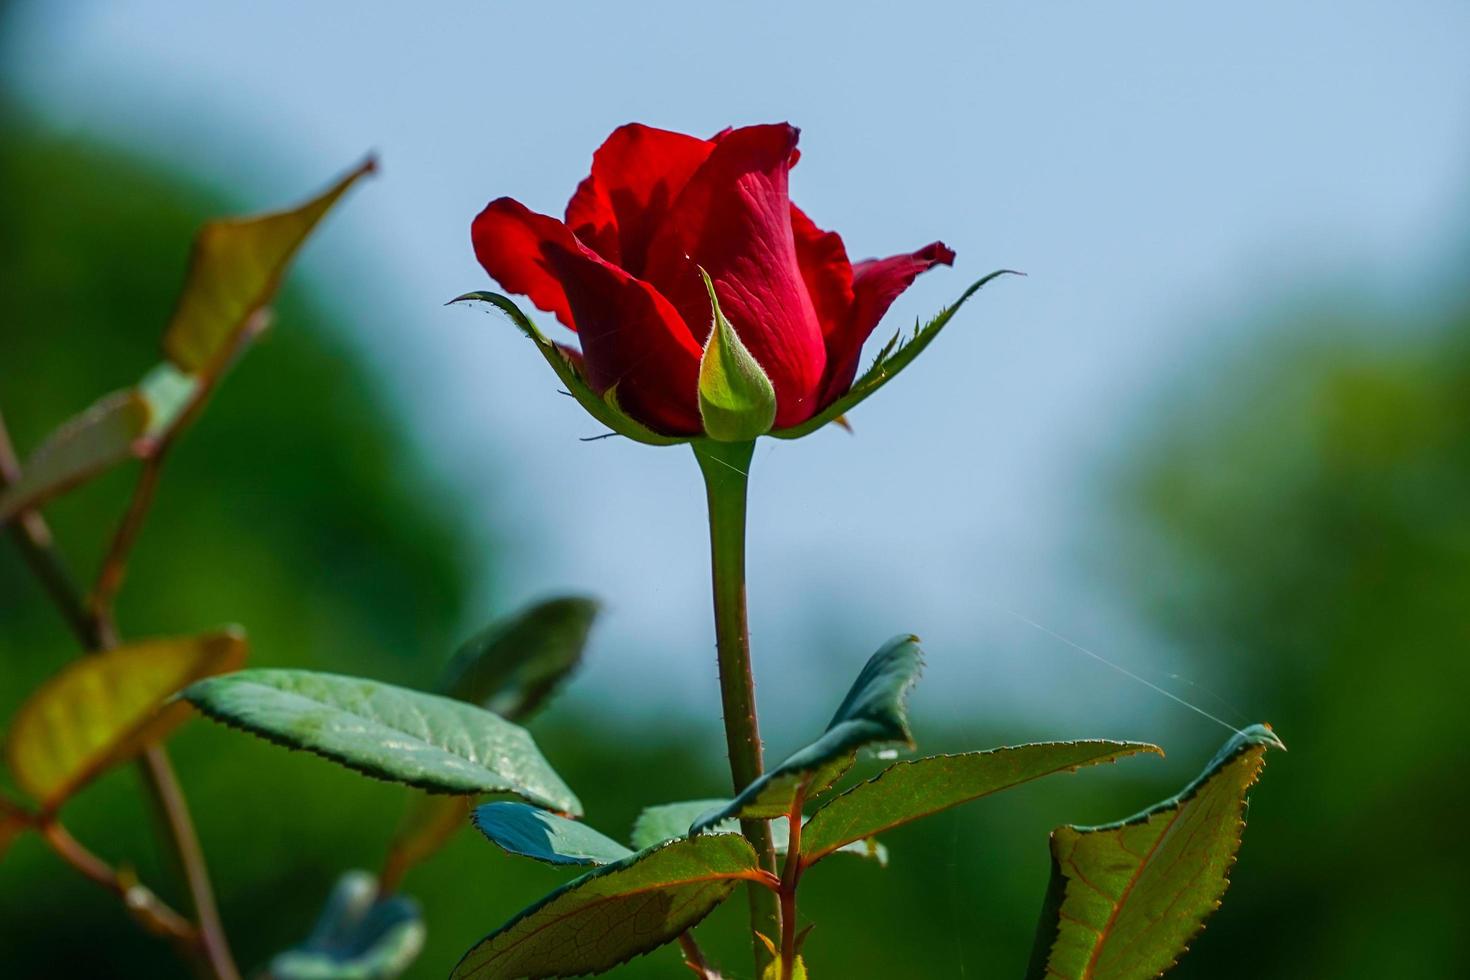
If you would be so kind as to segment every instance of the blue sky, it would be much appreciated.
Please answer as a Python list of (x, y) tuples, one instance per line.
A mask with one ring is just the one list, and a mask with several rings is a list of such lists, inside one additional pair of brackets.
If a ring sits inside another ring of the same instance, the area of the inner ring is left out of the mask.
[[(1156, 677), (1175, 670), (1181, 654), (1151, 642), (1108, 588), (1107, 569), (1082, 560), (1107, 466), (1146, 416), (1190, 395), (1185, 373), (1260, 341), (1255, 315), (1347, 281), (1367, 295), (1411, 301), (1427, 267), (1463, 225), (1470, 130), (1470, 6), (1457, 2), (1101, 6), (1081, 3), (436, 3), (432, 4), (103, 2), (20, 5), (0, 78), (62, 128), (118, 139), (193, 167), (255, 206), (298, 199), (371, 149), (382, 155), (383, 173), (336, 216), (304, 260), (309, 275), (332, 292), (441, 472), (474, 499), (501, 540), (494, 606), (569, 587), (603, 594), (611, 608), (585, 685), (622, 684), (633, 664), (637, 696), (710, 714), (716, 705), (698, 472), (687, 452), (577, 439), (597, 432), (508, 323), (442, 301), (488, 282), (468, 248), (468, 221), (490, 198), (505, 194), (558, 214), (603, 136), (629, 119), (705, 134), (731, 124), (788, 119), (804, 129), (792, 197), (859, 256), (903, 251), (941, 237), (959, 252), (955, 269), (931, 272), (898, 302), (880, 335), (929, 315), (984, 272), (1005, 265), (1029, 273), (984, 291), (908, 374), (854, 414), (855, 436), (829, 430), (797, 444), (763, 444), (754, 462), (751, 610), (762, 699), (774, 711), (823, 714), (865, 654), (900, 629), (924, 635), (931, 665), (922, 697), (938, 712), (1020, 712), (1070, 734), (1125, 720), (1140, 737), (1197, 720), (1009, 618), (1011, 607)], [(821, 658), (834, 639), (849, 655), (835, 664)]]

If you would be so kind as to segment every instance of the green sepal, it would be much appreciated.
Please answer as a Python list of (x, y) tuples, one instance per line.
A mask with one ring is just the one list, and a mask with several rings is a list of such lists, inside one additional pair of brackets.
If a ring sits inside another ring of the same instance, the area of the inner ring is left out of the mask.
[(906, 698), (923, 665), (917, 637), (903, 634), (892, 639), (870, 658), (821, 737), (758, 778), (728, 804), (711, 810), (690, 825), (690, 835), (702, 833), (727, 819), (770, 819), (789, 813), (799, 790), (809, 799), (832, 785), (853, 763), (860, 748), (898, 743), (911, 748), (914, 742), (906, 718)]
[(922, 352), (966, 301), (987, 284), (1002, 275), (1025, 275), (1013, 270), (998, 270), (985, 276), (970, 286), (954, 303), (943, 309), (922, 327), (917, 326), (909, 340), (900, 342), (900, 333), (896, 333), (879, 352), (870, 368), (855, 381), (848, 391), (825, 409), (809, 419), (796, 425), (770, 432), (772, 436), (784, 439), (793, 439), (805, 436), (830, 423), (836, 422), (846, 428), (844, 416), (893, 378)]
[(702, 267), (700, 271), (708, 294), (712, 310), (711, 328), (700, 364), (698, 387), (700, 411), (705, 432), (710, 438), (724, 442), (747, 442), (770, 431), (776, 415), (776, 397), (771, 381), (722, 312), (712, 280)]
[(1028, 980), (1128, 980), (1161, 975), (1176, 963), (1206, 919), (1219, 905), (1240, 844), (1247, 793), (1263, 767), (1266, 748), (1285, 748), (1268, 726), (1254, 725), (1232, 736), (1202, 773), (1179, 794), (1120, 822), (1093, 827), (1061, 826), (1051, 834), (1052, 871), (1027, 974)]
[(643, 444), (664, 446), (689, 442), (691, 438), (662, 435), (637, 422), (617, 407), (616, 400), (603, 397), (593, 390), (583, 377), (578, 367), (562, 348), (547, 338), (513, 301), (503, 295), (487, 291), (472, 291), (452, 299), (447, 305), (464, 302), (485, 302), (501, 310), (531, 340), (565, 386), (568, 393), (595, 419), (616, 433)]

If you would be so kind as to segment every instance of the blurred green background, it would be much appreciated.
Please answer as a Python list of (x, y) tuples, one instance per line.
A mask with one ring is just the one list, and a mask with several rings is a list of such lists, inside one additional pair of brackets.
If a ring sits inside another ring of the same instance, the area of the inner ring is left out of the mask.
[[(1230, 363), (1211, 363), (1209, 389), (1119, 457), (1114, 484), (1127, 544), (1099, 548), (1137, 573), (1118, 582), (1155, 621), (1203, 661), (1228, 661), (1238, 697), (1280, 724), (1292, 752), (1270, 759), (1228, 900), (1176, 974), (1193, 977), (1451, 977), (1470, 965), (1462, 919), (1468, 862), (1456, 839), (1465, 803), (1461, 656), (1468, 638), (1464, 596), (1470, 592), (1470, 307), (1452, 305), (1391, 324), (1347, 312), (1287, 313), (1298, 326)], [(256, 665), (308, 665), (426, 687), (466, 623), (504, 610), (466, 610), (466, 584), (489, 544), (457, 533), (456, 500), (417, 476), (415, 449), (375, 394), (372, 374), (324, 328), (334, 309), (297, 282), (286, 291), (275, 328), (239, 365), (175, 459), (123, 595), (122, 629), (134, 636), (246, 623)], [(98, 393), (128, 383), (151, 365), (194, 227), (232, 203), (198, 182), (104, 146), (56, 137), (7, 108), (0, 145), (0, 301), (10, 322), (0, 367), (0, 404), (22, 448)], [(1140, 760), (1019, 791), (891, 835), (892, 867), (833, 860), (804, 889), (804, 910), (819, 922), (810, 955), (824, 976), (1018, 976), (1046, 877), (1045, 833), (1054, 823), (1116, 818), (1174, 790), (1211, 750), (1205, 733), (1161, 762)], [(404, 794), (319, 761), (195, 721), (173, 743), (242, 963), (257, 965), (302, 935), (342, 867), (377, 867)], [(138, 935), (108, 898), (26, 838), (0, 866), (0, 941), (7, 977), (181, 975), (164, 946)], [(719, 762), (682, 737), (678, 715), (610, 727), (572, 697), (537, 726), (540, 739), (603, 829), (624, 834), (641, 804), (720, 791)], [(411, 976), (440, 977), (470, 942), (565, 875), (506, 859), (468, 832), (406, 883), (427, 907), (430, 944)], [(0, 551), (0, 718), (75, 651), (72, 642), (11, 549)], [(94, 786), (66, 810), (77, 836), (178, 898), (150, 840), (130, 769)], [(130, 486), (130, 473), (116, 473), (48, 509), (62, 542), (84, 570)], [(940, 730), (917, 718), (925, 749), (958, 749), (1026, 738), (1017, 728)], [(742, 961), (737, 902), (701, 929), (710, 947)], [(666, 950), (619, 971), (626, 977), (677, 975)]]

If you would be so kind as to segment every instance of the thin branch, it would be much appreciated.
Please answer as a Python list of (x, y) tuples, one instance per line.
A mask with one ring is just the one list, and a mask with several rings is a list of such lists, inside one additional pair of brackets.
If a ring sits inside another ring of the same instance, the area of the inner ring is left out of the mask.
[[(187, 885), (199, 924), (194, 943), (216, 980), (240, 980), (217, 909), (201, 847), (179, 783), (162, 745), (147, 746), (140, 763), (145, 783), (156, 803), (157, 825), (176, 858)], [(15, 524), (15, 536), (23, 552), (85, 649), (95, 653), (117, 645), (117, 633), (109, 604), (90, 613), (68, 574), (55, 542), (38, 513), (27, 512)], [(0, 485), (8, 485), (20, 473), (11, 442), (0, 415)], [(130, 534), (134, 539), (153, 496), (150, 488)], [(122, 556), (131, 548), (131, 538)]]
[(161, 824), (167, 831), (170, 845), (186, 883), (199, 927), (199, 944), (213, 971), (220, 980), (241, 980), (230, 950), (214, 894), (204, 854), (179, 782), (168, 755), (160, 744), (146, 748), (140, 763), (146, 777), (143, 782), (162, 817)]
[(169, 938), (190, 949), (198, 945), (200, 937), (194, 925), (160, 899), (157, 894), (126, 874), (115, 869), (82, 845), (60, 824), (53, 821), (41, 824), (37, 829), (50, 848), (67, 863), (86, 877), (119, 897), (131, 915), (152, 934)]
[(695, 939), (692, 931), (685, 931), (678, 939), (687, 966), (702, 980), (721, 980), (720, 975), (709, 963), (702, 950)]
[(781, 929), (781, 980), (792, 980), (797, 953), (797, 891), (803, 867), (801, 859), (802, 817), (808, 784), (804, 782), (798, 786), (787, 815), (788, 827), (788, 844), (780, 885)]
[[(102, 643), (95, 624), (80, 596), (80, 592), (74, 578), (59, 555), (49, 526), (38, 511), (28, 510), (15, 516), (8, 531), (25, 561), (69, 625), (90, 649)], [(21, 469), (2, 415), (0, 413), (0, 488), (19, 480)]]
[(163, 461), (169, 445), (163, 442), (142, 464), (138, 480), (126, 512), (116, 528), (107, 553), (101, 565), (89, 603), (89, 614), (98, 625), (111, 620), (114, 601), (124, 579), (129, 558), (155, 499)]

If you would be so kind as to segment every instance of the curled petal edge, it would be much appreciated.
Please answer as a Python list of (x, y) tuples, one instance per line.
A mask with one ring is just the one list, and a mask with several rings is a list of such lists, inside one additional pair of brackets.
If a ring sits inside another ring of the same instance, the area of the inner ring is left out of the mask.
[(509, 297), (489, 291), (472, 291), (450, 300), (447, 305), (472, 302), (483, 302), (498, 308), (530, 339), (564, 385), (567, 391), (591, 416), (617, 434), (646, 445), (666, 446), (690, 442), (692, 437), (669, 436), (658, 433), (636, 421), (621, 410), (612, 390), (606, 398), (593, 390), (566, 352), (544, 335), (530, 318)]
[(802, 423), (782, 429), (773, 430), (769, 435), (784, 439), (801, 438), (830, 423), (835, 423), (851, 431), (844, 416), (893, 378), (923, 351), (967, 300), (991, 281), (1006, 275), (1026, 275), (1015, 270), (1003, 269), (992, 272), (978, 280), (962, 293), (955, 302), (944, 308), (926, 324), (917, 328), (908, 340), (900, 342), (900, 333), (896, 333), (880, 351), (872, 364), (852, 385), (847, 392), (822, 411)]

